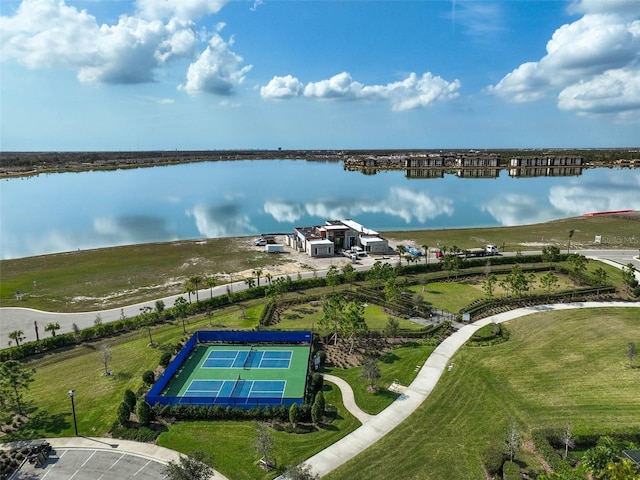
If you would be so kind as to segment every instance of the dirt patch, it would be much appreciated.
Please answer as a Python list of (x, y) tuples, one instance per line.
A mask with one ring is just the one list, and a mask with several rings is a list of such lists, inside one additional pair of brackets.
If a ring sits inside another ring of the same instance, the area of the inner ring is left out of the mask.
[(338, 368), (349, 369), (361, 365), (364, 358), (373, 355), (377, 357), (383, 357), (394, 349), (393, 348), (410, 340), (410, 339), (402, 337), (383, 338), (377, 337), (365, 337), (356, 339), (352, 349), (350, 342), (345, 339), (339, 339), (336, 345), (333, 341), (322, 345), (322, 349), (327, 353), (326, 361), (327, 365), (333, 366)]

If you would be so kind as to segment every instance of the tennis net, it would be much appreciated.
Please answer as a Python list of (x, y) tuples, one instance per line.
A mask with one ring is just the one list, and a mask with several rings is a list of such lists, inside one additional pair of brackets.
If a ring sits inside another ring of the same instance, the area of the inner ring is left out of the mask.
[(244, 369), (248, 369), (248, 365), (250, 365), (251, 361), (251, 355), (253, 351), (253, 345), (251, 345), (245, 360), (243, 366)]

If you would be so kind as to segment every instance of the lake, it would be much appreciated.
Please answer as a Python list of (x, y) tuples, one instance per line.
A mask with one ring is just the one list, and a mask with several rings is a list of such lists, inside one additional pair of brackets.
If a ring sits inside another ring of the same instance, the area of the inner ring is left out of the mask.
[(489, 226), (508, 226), (535, 223), (597, 211), (640, 209), (640, 169), (583, 169), (580, 175), (564, 176), (511, 177), (508, 170), (498, 170), (489, 178), (462, 178), (453, 172), (433, 178), (408, 178), (406, 171), (385, 171), (372, 175), (344, 170), (342, 163), (284, 160), (246, 161), (196, 163), (124, 170), (50, 174), (33, 177), (3, 179), (0, 183), (0, 258), (7, 259), (58, 252), (129, 244), (203, 238), (258, 235), (262, 233), (291, 231), (294, 226), (319, 225), (330, 219), (351, 218), (368, 227), (380, 231)]

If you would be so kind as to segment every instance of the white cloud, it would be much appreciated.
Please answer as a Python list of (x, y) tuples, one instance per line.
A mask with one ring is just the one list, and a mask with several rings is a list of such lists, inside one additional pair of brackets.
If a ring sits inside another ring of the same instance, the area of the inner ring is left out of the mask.
[(205, 93), (220, 95), (230, 95), (234, 93), (235, 87), (243, 82), (246, 74), (252, 69), (252, 65), (241, 66), (244, 59), (229, 49), (233, 43), (233, 39), (227, 44), (218, 33), (214, 33), (208, 45), (197, 60), (189, 66), (186, 83), (178, 87), (190, 94)]
[(267, 85), (260, 88), (260, 93), (263, 98), (270, 99), (283, 99), (296, 97), (302, 94), (303, 90), (303, 84), (296, 78), (290, 75), (284, 76), (275, 76)]
[(636, 110), (640, 110), (640, 67), (626, 70), (620, 69), (607, 71), (601, 75), (599, 75), (588, 81), (577, 83), (566, 88), (561, 91), (558, 98), (558, 107), (564, 110), (575, 110), (582, 113), (598, 114)]
[(452, 21), (461, 25), (466, 33), (479, 40), (483, 41), (493, 33), (504, 31), (504, 17), (501, 2), (496, 2), (492, 3), (475, 1), (457, 2), (453, 0), (452, 7)]
[(145, 18), (154, 19), (172, 18), (176, 17), (183, 20), (190, 19), (197, 19), (205, 15), (218, 13), (223, 6), (229, 1), (227, 0), (137, 0), (136, 4), (139, 14)]
[(23, 0), (13, 17), (0, 16), (0, 55), (5, 60), (14, 60), (30, 68), (72, 68), (78, 70), (78, 80), (88, 83), (140, 83), (153, 81), (156, 70), (172, 58), (190, 56), (195, 49), (195, 35), (192, 22), (173, 19), (166, 24), (158, 20), (148, 20), (122, 15), (115, 25), (98, 25), (95, 17), (85, 11), (66, 5), (63, 1), (49, 0)]
[(252, 11), (256, 11), (256, 9), (264, 3), (263, 0), (254, 0), (253, 6), (249, 9)]
[(319, 99), (353, 101), (359, 100), (368, 101), (390, 101), (393, 110), (401, 111), (428, 107), (435, 102), (449, 100), (457, 97), (460, 86), (459, 80), (449, 82), (428, 72), (419, 77), (413, 72), (404, 80), (384, 85), (372, 85), (368, 86), (353, 80), (349, 73), (343, 72), (328, 79), (308, 83), (303, 89), (300, 81), (291, 75), (274, 77), (267, 85), (261, 88), (261, 94), (263, 98), (271, 99), (276, 98), (282, 99), (300, 96)]
[(570, 24), (565, 24), (556, 30), (546, 46), (547, 54), (538, 61), (524, 63), (502, 78), (498, 83), (487, 88), (488, 92), (513, 102), (526, 102), (538, 100), (550, 94), (557, 94), (559, 107), (566, 110), (574, 110), (580, 113), (617, 113), (640, 109), (640, 92), (637, 79), (640, 68), (640, 59), (638, 55), (640, 48), (640, 2), (620, 0), (604, 2), (593, 0), (583, 0), (572, 5), (570, 10), (584, 14), (581, 18)]

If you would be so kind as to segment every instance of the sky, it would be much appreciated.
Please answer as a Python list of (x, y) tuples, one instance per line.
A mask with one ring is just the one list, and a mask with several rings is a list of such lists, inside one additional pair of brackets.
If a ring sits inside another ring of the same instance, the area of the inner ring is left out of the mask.
[(640, 0), (633, 0), (369, 1), (337, 0), (1, 0), (0, 5), (0, 151), (51, 151), (289, 149), (594, 148), (640, 146)]

